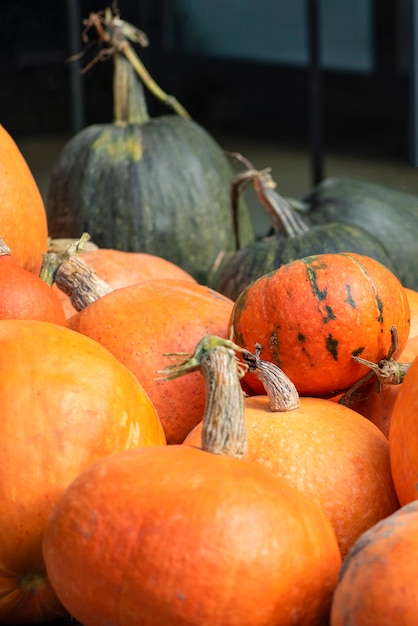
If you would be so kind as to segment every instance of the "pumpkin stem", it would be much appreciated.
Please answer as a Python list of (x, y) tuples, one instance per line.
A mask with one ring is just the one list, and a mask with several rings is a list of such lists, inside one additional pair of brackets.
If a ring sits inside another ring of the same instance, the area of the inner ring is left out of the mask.
[(409, 368), (412, 363), (400, 363), (393, 359), (391, 355), (395, 354), (398, 347), (398, 336), (396, 326), (391, 326), (391, 345), (385, 358), (376, 363), (367, 360), (357, 356), (352, 356), (355, 361), (370, 368), (370, 370), (342, 395), (338, 402), (346, 406), (351, 406), (356, 402), (360, 400), (365, 399), (370, 392), (372, 382), (379, 393), (384, 385), (396, 385), (402, 383)]
[(176, 365), (170, 366), (159, 373), (164, 375), (166, 379), (173, 379), (186, 373), (199, 370), (204, 378), (206, 385), (206, 404), (203, 418), (202, 437), (202, 449), (215, 454), (220, 454), (242, 458), (247, 450), (247, 434), (245, 424), (244, 394), (241, 387), (240, 380), (246, 368), (237, 361), (236, 352), (244, 352), (241, 348), (229, 340), (208, 334), (198, 344), (194, 352), (187, 359)]
[(302, 235), (310, 230), (310, 227), (299, 213), (293, 209), (292, 204), (279, 194), (276, 189), (276, 183), (270, 174), (271, 168), (267, 168), (260, 170), (255, 169), (249, 160), (244, 157), (240, 154), (231, 152), (228, 156), (235, 158), (247, 166), (247, 170), (236, 175), (232, 183), (231, 192), (231, 202), (235, 233), (237, 241), (236, 249), (240, 248), (238, 237), (238, 201), (239, 195), (242, 190), (248, 183), (252, 182), (255, 193), (261, 205), (270, 219), (273, 230), (276, 235), (282, 234), (287, 238), (292, 238), (298, 235)]
[(85, 232), (79, 240), (72, 242), (63, 253), (59, 253), (51, 252), (44, 254), (43, 261), (40, 273), (40, 277), (51, 286), (55, 282), (59, 289), (69, 296), (73, 306), (77, 311), (81, 311), (97, 299), (110, 292), (112, 288), (96, 274), (83, 258), (77, 256), (82, 249), (84, 245), (89, 239), (89, 235)]
[(43, 253), (43, 260), (39, 275), (48, 285), (52, 286), (55, 280), (57, 269), (69, 258), (79, 253), (83, 249), (85, 244), (90, 240), (90, 235), (87, 233), (83, 233), (79, 239), (71, 241), (71, 242), (62, 253), (52, 252)]
[(11, 256), (11, 250), (0, 236), (0, 256)]
[(269, 403), (271, 411), (287, 411), (295, 409), (300, 406), (300, 400), (298, 392), (295, 386), (288, 376), (275, 364), (261, 359), (260, 354), (262, 347), (258, 342), (256, 345), (256, 351), (254, 355), (247, 351), (242, 352), (244, 361), (248, 367), (248, 371), (254, 372), (264, 386), (269, 399)]
[[(108, 54), (104, 56), (102, 51), (91, 63), (94, 63), (101, 58), (105, 58), (114, 54), (116, 64), (118, 57), (124, 56), (140, 78), (142, 82), (155, 97), (174, 110), (176, 114), (186, 119), (190, 119), (190, 115), (178, 101), (174, 96), (166, 94), (159, 86), (151, 76), (137, 55), (130, 42), (137, 43), (143, 46), (148, 45), (148, 40), (145, 33), (129, 23), (121, 20), (118, 13), (112, 13), (112, 9), (108, 8), (104, 12), (90, 13), (89, 18), (84, 21), (86, 28), (86, 32), (89, 28), (94, 27), (99, 37), (108, 47)], [(141, 115), (148, 115), (147, 111), (143, 107)], [(142, 94), (142, 105), (145, 105), (145, 100)], [(139, 86), (136, 91), (139, 92)]]

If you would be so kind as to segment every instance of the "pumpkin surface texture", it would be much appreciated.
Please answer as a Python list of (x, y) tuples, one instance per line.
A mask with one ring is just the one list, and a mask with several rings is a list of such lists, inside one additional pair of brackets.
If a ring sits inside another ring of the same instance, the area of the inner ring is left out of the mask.
[(415, 358), (408, 371), (398, 393), (392, 410), (389, 434), (390, 454), (393, 478), (399, 500), (402, 505), (418, 498), (418, 422), (417, 418), (418, 410), (418, 359)]
[[(77, 237), (86, 230), (98, 246), (129, 251), (145, 252), (166, 258), (184, 269), (202, 283), (206, 283), (209, 272), (219, 254), (233, 252), (236, 247), (230, 204), (230, 188), (233, 177), (233, 169), (223, 151), (212, 136), (196, 122), (182, 115), (166, 114), (153, 118), (149, 116), (141, 82), (137, 78), (130, 60), (124, 55), (127, 49), (133, 54), (118, 15), (113, 20), (110, 16), (104, 27), (110, 40), (105, 42), (114, 50), (114, 122), (110, 124), (94, 124), (77, 133), (64, 147), (52, 171), (46, 205), (50, 235), (54, 237)], [(240, 207), (241, 237), (247, 242), (254, 240), (254, 232), (247, 207), (243, 202)], [(117, 48), (122, 38), (125, 44), (123, 51)]]
[[(330, 396), (348, 388), (367, 371), (365, 366), (354, 361), (353, 356), (358, 356), (376, 363), (386, 355), (391, 344), (391, 327), (396, 326), (398, 333), (398, 346), (395, 358), (403, 348), (408, 337), (410, 325), (410, 314), (408, 301), (401, 283), (389, 269), (369, 257), (352, 253), (315, 255), (294, 261), (258, 279), (246, 288), (237, 298), (231, 318), (231, 332), (236, 343), (251, 351), (258, 342), (262, 347), (261, 358), (277, 364), (293, 382), (301, 395)], [(264, 393), (261, 383), (250, 376), (247, 383), (258, 393)]]
[(30, 271), (38, 273), (42, 263), (42, 255), (47, 249), (47, 217), (43, 201), (40, 192), (27, 163), (14, 140), (4, 127), (0, 123), (0, 235), (11, 250), (15, 262)]
[(172, 279), (161, 279), (139, 283), (116, 290), (100, 298), (66, 321), (69, 327), (96, 340), (108, 349), (133, 372), (148, 394), (157, 410), (165, 431), (168, 443), (180, 443), (192, 428), (202, 419), (205, 402), (203, 381), (198, 373), (173, 381), (161, 380), (156, 371), (164, 368), (169, 360), (167, 354), (189, 352), (206, 333), (228, 337), (228, 325), (233, 305), (232, 301), (206, 286), (188, 281)]
[(414, 626), (417, 622), (418, 588), (418, 502), (414, 501), (403, 507), (374, 526), (360, 537), (344, 561), (340, 575), (340, 580), (333, 599), (330, 626)]
[(202, 371), (208, 395), (204, 418), (207, 436), (202, 450), (177, 445), (122, 452), (101, 460), (77, 477), (60, 498), (50, 516), (44, 539), (43, 550), (49, 577), (64, 605), (85, 626), (111, 624), (115, 626), (253, 626), (318, 625), (327, 617), (341, 562), (334, 531), (325, 515), (313, 502), (275, 477), (263, 467), (240, 460), (246, 437), (243, 421), (243, 396), (237, 372), (237, 359), (224, 345), (203, 351), (194, 362)]
[(48, 581), (42, 556), (42, 541), (45, 524), (54, 503), (70, 482), (93, 462), (116, 451), (139, 446), (164, 445), (165, 438), (158, 416), (150, 400), (131, 372), (97, 342), (56, 324), (41, 321), (0, 320), (0, 347), (3, 357), (0, 361), (0, 451), (1, 455), (0, 480), (0, 623), (21, 624), (44, 622), (66, 613)]

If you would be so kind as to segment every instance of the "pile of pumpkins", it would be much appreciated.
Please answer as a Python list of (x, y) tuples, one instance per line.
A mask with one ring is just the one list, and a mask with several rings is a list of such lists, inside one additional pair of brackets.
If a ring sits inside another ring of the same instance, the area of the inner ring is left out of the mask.
[[(414, 255), (418, 225), (417, 198), (346, 179), (326, 181), (297, 204), (280, 197), (266, 174), (250, 168), (239, 180), (253, 180), (267, 209), (276, 209), (272, 235), (256, 242), (245, 201), (229, 206), (237, 191), (234, 168), (219, 146), (193, 121), (177, 116), (148, 117), (140, 93), (135, 103), (118, 105), (118, 120), (108, 127), (90, 127), (71, 140), (55, 166), (46, 207), (27, 163), (6, 129), (0, 125), (0, 451), (0, 623), (23, 624), (77, 621), (84, 626), (291, 626), (362, 626), (367, 624), (415, 626), (418, 589), (418, 281)], [(95, 245), (83, 249), (76, 243), (57, 251), (55, 238), (76, 239), (88, 231)], [(131, 67), (120, 53), (120, 82), (136, 90)], [(373, 211), (379, 211), (379, 233)]]
[[(325, 253), (295, 259), (250, 283), (234, 300), (198, 280), (183, 268), (159, 255), (91, 246), (74, 255), (53, 251), (48, 238), (47, 213), (30, 170), (11, 136), (0, 126), (2, 185), (0, 212), (0, 270), (1, 422), (0, 623), (40, 623), (72, 617), (84, 626), (103, 624), (259, 626), (297, 624), (341, 625), (375, 623), (414, 623), (416, 607), (416, 542), (418, 523), (417, 476), (418, 292), (403, 286), (392, 270), (369, 256), (351, 252)], [(364, 363), (402, 365), (400, 384), (380, 386), (378, 379), (350, 407), (338, 401), (371, 371)], [(51, 281), (47, 282), (43, 270), (58, 259)], [(72, 285), (62, 292), (66, 271)], [(107, 292), (94, 291), (104, 283)]]

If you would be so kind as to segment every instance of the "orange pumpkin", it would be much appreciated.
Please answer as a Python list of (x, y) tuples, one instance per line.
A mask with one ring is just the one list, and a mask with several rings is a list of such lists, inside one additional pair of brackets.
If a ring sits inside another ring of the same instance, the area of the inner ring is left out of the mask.
[[(152, 279), (167, 278), (183, 279), (195, 283), (196, 281), (191, 275), (175, 264), (161, 257), (145, 253), (129, 252), (111, 249), (99, 248), (98, 249), (82, 251), (79, 256), (96, 272), (97, 276), (103, 280), (113, 289)], [(68, 296), (61, 291), (54, 282), (53, 288), (62, 302), (67, 318), (77, 312), (72, 305)]]
[(0, 623), (33, 623), (46, 621), (66, 613), (47, 579), (42, 554), (42, 541), (45, 525), (54, 503), (71, 481), (91, 464), (102, 457), (127, 448), (165, 444), (164, 435), (155, 408), (131, 372), (98, 343), (64, 327), (42, 321), (0, 320), (0, 403), (1, 409), (0, 432)]
[(65, 325), (66, 321), (63, 307), (59, 299), (50, 286), (45, 283), (40, 277), (17, 264), (11, 254), (10, 249), (0, 237), (0, 319), (37, 319)]
[(48, 241), (47, 237), (48, 233), (46, 213), (44, 205), (39, 189), (25, 160), (14, 140), (0, 123), (0, 235), (10, 248), (15, 262), (30, 271), (38, 273), (42, 263), (42, 255), (47, 249)]
[[(391, 344), (391, 326), (397, 326), (399, 343), (398, 355), (403, 348), (409, 335), (410, 317), (408, 300), (402, 285), (391, 271), (373, 259), (358, 254), (338, 253), (306, 257), (287, 264), (257, 280), (246, 288), (236, 300), (231, 320), (231, 329), (235, 343), (252, 351), (257, 342), (262, 346), (261, 358), (280, 366), (293, 382), (301, 395), (329, 397), (348, 388), (367, 371), (364, 365), (357, 364), (352, 357), (356, 355), (376, 363), (386, 355)], [(258, 393), (263, 393), (262, 386), (254, 376), (248, 376), (247, 383)]]
[[(283, 412), (271, 411), (267, 395), (249, 397), (245, 398), (245, 415), (248, 434), (248, 452), (244, 458), (261, 464), (309, 497), (322, 508), (332, 523), (343, 557), (362, 532), (399, 507), (391, 475), (388, 441), (376, 427), (353, 410), (326, 399), (301, 397), (299, 408)], [(200, 446), (202, 424), (201, 423), (185, 438), (184, 445)]]
[(202, 419), (205, 402), (204, 385), (198, 373), (173, 381), (161, 380), (156, 372), (167, 364), (167, 353), (190, 352), (201, 338), (209, 333), (226, 337), (228, 333), (228, 323), (232, 310), (233, 302), (210, 288), (188, 281), (172, 279), (161, 279), (139, 283), (116, 290), (103, 296), (69, 319), (67, 323), (70, 328), (93, 338), (108, 349), (133, 372), (149, 395), (161, 419), (168, 443), (180, 443), (195, 425)]
[(393, 479), (400, 503), (403, 505), (418, 498), (418, 422), (417, 418), (418, 412), (418, 358), (415, 358), (410, 367), (401, 386), (392, 410), (389, 437), (390, 455)]
[[(208, 435), (204, 450), (177, 445), (122, 452), (103, 459), (78, 476), (59, 499), (50, 517), (45, 534), (43, 549), (49, 577), (60, 598), (71, 614), (85, 626), (101, 624), (155, 626), (196, 626), (221, 624), (225, 626), (287, 626), (291, 624), (321, 624), (327, 617), (341, 562), (335, 535), (326, 516), (314, 503), (261, 466), (243, 461), (239, 457), (244, 443), (242, 392), (236, 370), (235, 356), (221, 348), (201, 353), (199, 363), (204, 370), (208, 399), (204, 418)], [(216, 450), (222, 444), (222, 453), (207, 450)], [(223, 385), (232, 378), (233, 386)]]
[(393, 626), (397, 625), (414, 626), (417, 622), (418, 590), (418, 501), (413, 501), (377, 524), (360, 537), (344, 561), (340, 575), (340, 580), (333, 598), (330, 626), (345, 626), (349, 624), (354, 626)]

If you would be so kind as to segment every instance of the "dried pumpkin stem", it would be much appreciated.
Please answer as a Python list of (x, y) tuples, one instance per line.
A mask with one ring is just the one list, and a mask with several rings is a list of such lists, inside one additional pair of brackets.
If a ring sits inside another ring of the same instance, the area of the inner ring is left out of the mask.
[(247, 449), (247, 434), (245, 424), (244, 396), (240, 382), (244, 370), (237, 360), (236, 353), (243, 350), (231, 341), (212, 335), (208, 335), (199, 342), (193, 354), (179, 364), (170, 366), (159, 373), (164, 375), (164, 379), (173, 379), (190, 372), (199, 370), (204, 378), (206, 385), (206, 404), (203, 418), (202, 439), (202, 449), (215, 454), (222, 454), (238, 458), (242, 458)]
[(112, 289), (106, 282), (99, 278), (92, 268), (88, 265), (84, 259), (76, 256), (71, 256), (62, 263), (58, 268), (55, 275), (55, 282), (61, 291), (68, 295), (74, 308), (78, 311), (82, 310), (90, 304), (101, 297), (112, 291)]
[(269, 399), (269, 404), (272, 411), (287, 411), (295, 409), (300, 406), (300, 400), (298, 392), (295, 386), (288, 376), (275, 364), (267, 361), (262, 360), (259, 356), (262, 348), (260, 344), (256, 344), (256, 351), (254, 355), (247, 351), (243, 351), (243, 357), (249, 371), (253, 372), (263, 384)]
[(43, 260), (39, 275), (47, 284), (52, 285), (55, 281), (56, 272), (61, 265), (69, 258), (79, 254), (83, 249), (85, 245), (90, 239), (90, 235), (87, 233), (83, 233), (79, 239), (72, 240), (63, 252), (49, 252), (43, 255)]
[(385, 358), (376, 363), (367, 360), (357, 356), (353, 356), (353, 359), (360, 364), (367, 366), (371, 370), (362, 377), (339, 399), (339, 403), (347, 406), (351, 406), (358, 401), (367, 398), (370, 392), (372, 385), (376, 386), (379, 393), (384, 385), (396, 385), (402, 383), (409, 368), (412, 363), (400, 363), (394, 360), (391, 356), (396, 352), (398, 345), (398, 336), (396, 326), (391, 326), (391, 345)]
[(11, 250), (0, 236), (0, 256), (11, 256)]
[(159, 86), (151, 76), (137, 55), (129, 41), (143, 45), (147, 45), (148, 41), (145, 34), (131, 24), (120, 19), (119, 15), (113, 15), (111, 9), (107, 8), (103, 13), (91, 13), (89, 17), (85, 22), (87, 27), (94, 27), (100, 38), (110, 49), (110, 52), (117, 52), (123, 54), (128, 60), (141, 80), (148, 89), (155, 97), (174, 110), (176, 114), (186, 119), (190, 119), (190, 115), (174, 96), (166, 94)]

